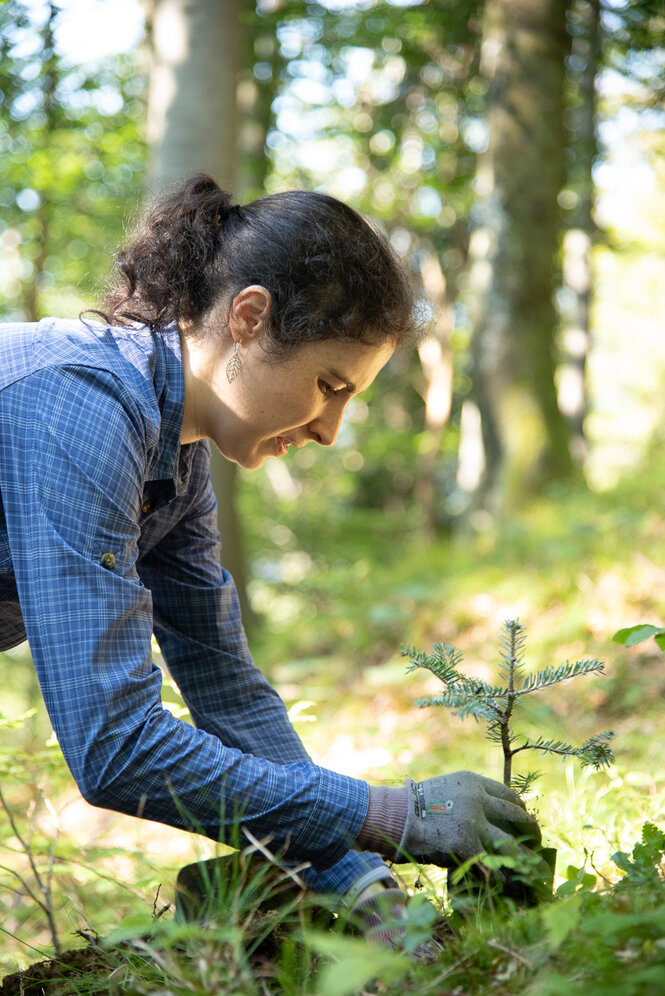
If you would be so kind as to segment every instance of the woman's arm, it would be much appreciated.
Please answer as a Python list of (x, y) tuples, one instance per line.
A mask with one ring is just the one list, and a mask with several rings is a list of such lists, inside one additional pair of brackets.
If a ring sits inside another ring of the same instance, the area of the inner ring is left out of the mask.
[(229, 839), (238, 820), (259, 837), (272, 836), (272, 846), (326, 867), (338, 859), (359, 832), (367, 809), (368, 791), (365, 783), (319, 768), (305, 760), (280, 765), (223, 744), (218, 736), (179, 721), (161, 706), (161, 675), (151, 660), (152, 598), (137, 569), (140, 506), (147, 455), (154, 444), (138, 406), (114, 375), (89, 368), (48, 368), (0, 391), (0, 484), (21, 608), (44, 698), (65, 757), (84, 796), (94, 804), (197, 831), (217, 839)]
[[(235, 584), (230, 574), (220, 566), (220, 546), (214, 493), (210, 484), (208, 447), (200, 446), (194, 456), (186, 507), (172, 506), (178, 517), (171, 523), (168, 533), (152, 544), (150, 521), (143, 528), (147, 551), (139, 557), (138, 568), (142, 581), (152, 591), (155, 629), (162, 653), (198, 728), (217, 736), (225, 745), (282, 764), (310, 759), (304, 746), (290, 722), (282, 699), (254, 664), (246, 641)], [(156, 522), (154, 529), (162, 535), (165, 525)]]

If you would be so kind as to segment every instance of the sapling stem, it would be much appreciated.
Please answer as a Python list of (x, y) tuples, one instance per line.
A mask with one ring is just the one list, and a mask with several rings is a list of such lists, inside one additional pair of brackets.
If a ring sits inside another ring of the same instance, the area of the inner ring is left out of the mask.
[(510, 730), (510, 719), (512, 715), (516, 699), (515, 690), (515, 671), (518, 664), (518, 656), (517, 638), (523, 628), (517, 621), (510, 621), (505, 625), (508, 637), (507, 670), (507, 690), (506, 703), (500, 719), (501, 743), (504, 757), (503, 774), (503, 781), (506, 786), (510, 786), (512, 779), (512, 760), (513, 756), (512, 743), (512, 738)]
[(503, 778), (503, 785), (510, 786), (512, 778), (512, 752), (510, 749), (510, 741), (508, 727), (502, 724), (501, 731), (502, 746), (504, 755)]

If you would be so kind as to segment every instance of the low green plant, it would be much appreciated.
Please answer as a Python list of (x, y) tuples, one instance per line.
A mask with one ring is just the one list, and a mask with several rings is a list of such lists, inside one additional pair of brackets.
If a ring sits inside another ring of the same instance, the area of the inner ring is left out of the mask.
[(665, 628), (643, 623), (621, 629), (614, 634), (613, 641), (630, 647), (647, 640), (653, 637), (656, 643), (661, 650), (665, 650)]
[(501, 661), (498, 668), (501, 684), (491, 684), (481, 678), (464, 675), (460, 669), (463, 659), (462, 653), (450, 644), (434, 643), (430, 651), (421, 651), (406, 646), (402, 653), (411, 660), (407, 673), (426, 668), (444, 684), (444, 692), (415, 700), (418, 707), (440, 706), (448, 709), (461, 718), (471, 716), (486, 723), (488, 740), (501, 745), (503, 757), (503, 782), (521, 793), (526, 792), (539, 773), (532, 771), (522, 775), (513, 775), (513, 758), (521, 752), (536, 751), (545, 754), (579, 758), (583, 766), (590, 765), (597, 769), (612, 764), (614, 759), (609, 743), (614, 735), (610, 730), (591, 737), (578, 748), (560, 740), (541, 737), (533, 738), (516, 733), (511, 724), (517, 707), (525, 697), (570, 679), (592, 673), (603, 673), (604, 665), (595, 658), (568, 662), (532, 673), (527, 672), (524, 654), (525, 628), (517, 619), (504, 622), (500, 645)]
[[(115, 872), (115, 861), (128, 859), (127, 848), (121, 845), (81, 844), (60, 829), (60, 814), (66, 807), (72, 780), (57, 742), (51, 737), (45, 742), (33, 737), (28, 726), (35, 710), (10, 718), (0, 715), (0, 978), (35, 956), (53, 956), (56, 962), (65, 958), (72, 935), (84, 940), (105, 930), (126, 912), (152, 911), (152, 917), (157, 915), (152, 898), (155, 872), (136, 856), (136, 873), (126, 882)], [(90, 932), (89, 923), (95, 923), (95, 931)]]

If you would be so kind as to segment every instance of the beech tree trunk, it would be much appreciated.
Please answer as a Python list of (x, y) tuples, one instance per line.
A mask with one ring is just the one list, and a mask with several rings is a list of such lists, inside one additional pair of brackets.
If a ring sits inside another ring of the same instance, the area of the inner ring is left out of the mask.
[(452, 309), (446, 293), (445, 277), (436, 254), (431, 252), (422, 257), (420, 267), (422, 283), (428, 301), (432, 306), (436, 317), (428, 335), (419, 345), (418, 351), (425, 382), (422, 393), (425, 409), (425, 431), (418, 461), (415, 494), (425, 514), (426, 529), (433, 535), (437, 528), (437, 507), (434, 475), (443, 433), (451, 412), (453, 388), (453, 362), (450, 338), (453, 325)]
[(573, 0), (569, 14), (575, 30), (571, 43), (571, 55), (574, 61), (569, 70), (573, 90), (568, 113), (570, 140), (570, 161), (568, 171), (568, 208), (567, 227), (563, 242), (563, 285), (565, 292), (562, 309), (563, 321), (561, 340), (562, 361), (558, 373), (558, 390), (559, 406), (569, 422), (571, 433), (571, 450), (576, 463), (583, 464), (586, 454), (584, 423), (587, 411), (586, 364), (590, 341), (590, 316), (592, 284), (591, 251), (596, 232), (593, 216), (594, 196), (593, 168), (598, 152), (596, 129), (597, 109), (596, 81), (602, 54), (600, 0)]
[[(243, 65), (244, 37), (240, 18), (246, 7), (245, 0), (154, 0), (149, 21), (152, 38), (152, 53), (148, 113), (148, 138), (151, 148), (150, 185), (158, 191), (179, 178), (200, 171), (208, 173), (223, 187), (234, 192), (238, 174), (238, 118), (236, 93), (239, 74)], [(249, 606), (246, 591), (246, 573), (240, 524), (236, 508), (236, 466), (213, 450), (212, 479), (218, 502), (218, 519), (222, 542), (222, 562), (236, 580), (244, 617), (249, 619)]]
[(481, 53), (481, 72), (488, 82), (488, 148), (480, 157), (477, 178), (476, 226), (470, 241), (469, 287), (473, 322), (474, 401), (480, 416), (482, 446), (473, 505), (495, 511), (527, 490), (536, 490), (545, 479), (561, 478), (572, 471), (567, 424), (557, 405), (554, 352), (558, 320), (552, 294), (558, 271), (559, 212), (557, 199), (565, 177), (562, 103), (566, 50), (566, 4), (560, 0), (486, 0)]

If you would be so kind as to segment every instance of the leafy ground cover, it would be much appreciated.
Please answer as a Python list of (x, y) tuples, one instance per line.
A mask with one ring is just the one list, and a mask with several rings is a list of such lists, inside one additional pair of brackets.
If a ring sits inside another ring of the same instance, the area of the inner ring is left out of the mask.
[[(369, 948), (361, 938), (342, 933), (340, 918), (321, 924), (302, 902), (265, 915), (240, 887), (223, 920), (208, 929), (174, 923), (172, 883), (179, 864), (211, 852), (182, 835), (95, 811), (79, 802), (54, 746), (38, 752), (33, 741), (42, 733), (39, 711), (18, 729), (4, 729), (1, 788), (17, 826), (4, 819), (1, 834), (0, 957), (4, 993), (219, 993), (225, 996), (326, 996), (362, 993), (500, 994), (626, 996), (661, 993), (665, 984), (664, 771), (663, 713), (664, 654), (654, 639), (629, 647), (612, 641), (615, 631), (640, 623), (664, 625), (665, 521), (661, 511), (665, 466), (653, 460), (643, 472), (600, 496), (572, 486), (531, 503), (499, 527), (425, 542), (403, 517), (359, 510), (312, 510), (275, 501), (271, 520), (283, 526), (276, 540), (246, 495), (253, 557), (259, 566), (253, 592), (265, 619), (253, 642), (256, 658), (279, 687), (316, 762), (383, 784), (400, 784), (406, 773), (420, 777), (468, 766), (500, 779), (502, 759), (482, 731), (438, 710), (418, 710), (414, 700), (439, 691), (433, 675), (406, 672), (402, 643), (425, 648), (435, 641), (456, 643), (471, 674), (489, 677), (496, 665), (496, 632), (507, 618), (519, 618), (529, 629), (529, 665), (536, 670), (585, 656), (605, 661), (605, 674), (532, 696), (521, 720), (520, 733), (536, 738), (542, 729), (565, 740), (582, 741), (602, 729), (614, 729), (616, 762), (607, 772), (581, 768), (573, 761), (544, 760), (528, 801), (543, 825), (545, 843), (558, 849), (554, 900), (534, 909), (508, 911), (497, 902), (455, 913), (455, 934), (446, 936), (432, 961)], [(404, 870), (405, 886), (449, 915), (444, 873), (416, 868)], [(6, 695), (14, 714), (30, 706), (29, 669), (16, 657), (9, 662), (20, 677)], [(51, 910), (61, 946), (55, 958), (46, 917), (35, 898)], [(20, 843), (20, 834), (34, 859), (34, 869)]]

